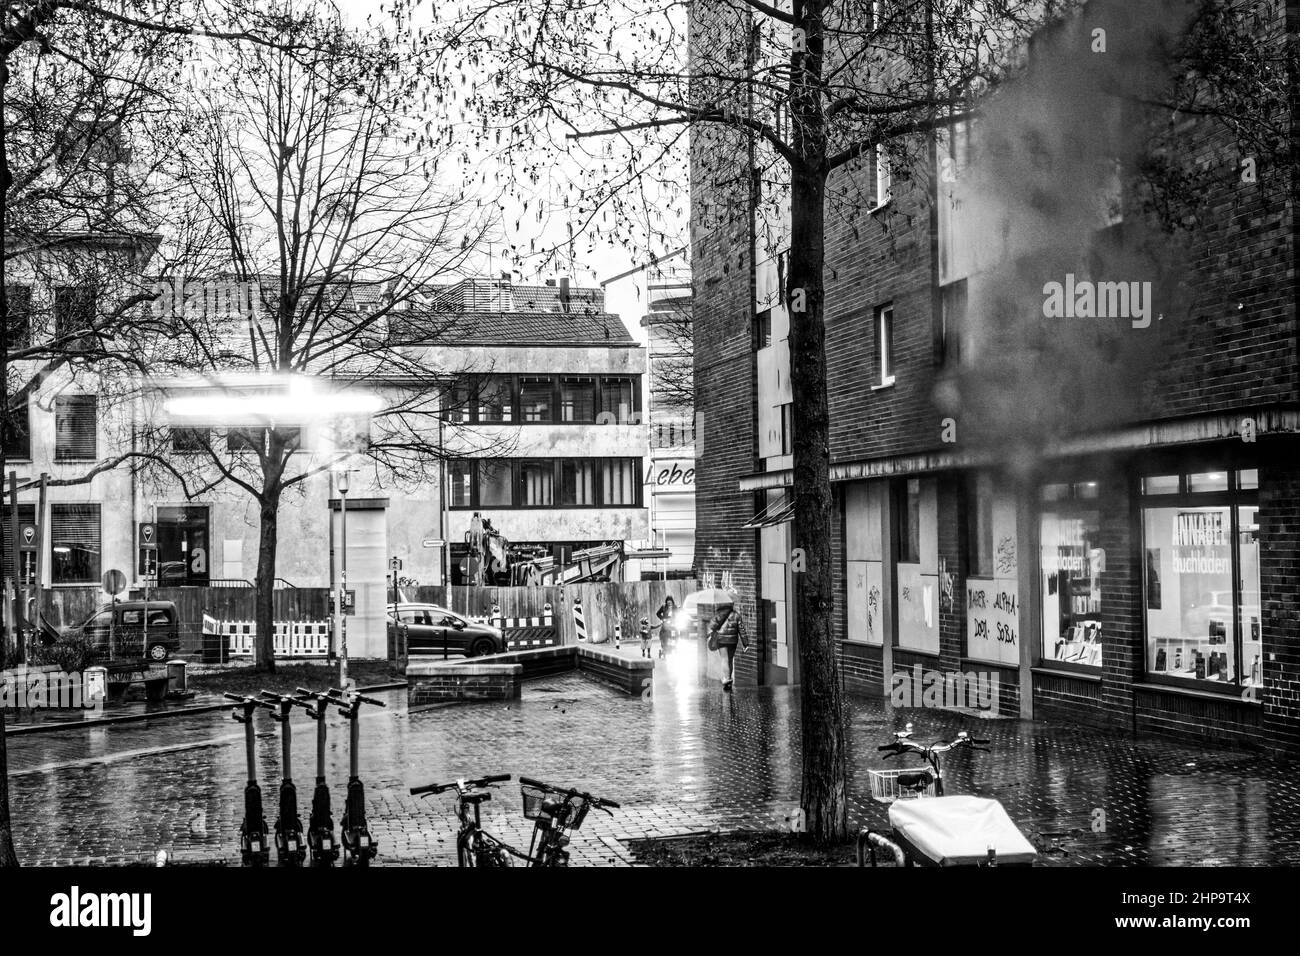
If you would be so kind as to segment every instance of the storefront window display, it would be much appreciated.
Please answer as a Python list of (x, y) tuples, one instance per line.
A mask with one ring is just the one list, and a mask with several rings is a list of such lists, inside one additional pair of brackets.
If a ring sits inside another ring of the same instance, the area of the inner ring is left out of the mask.
[[(1144, 481), (1142, 508), (1144, 589), (1148, 672), (1156, 676), (1190, 681), (1196, 684), (1238, 688), (1260, 686), (1261, 650), (1257, 473), (1223, 471), (1161, 477), (1160, 482)], [(1177, 479), (1177, 491), (1170, 490)]]
[(1095, 669), (1102, 666), (1101, 614), (1102, 610), (1101, 574), (1105, 566), (1105, 553), (1099, 544), (1100, 517), (1096, 502), (1097, 482), (1044, 485), (1040, 518), (1040, 558), (1042, 625), (1042, 660), (1048, 663)]

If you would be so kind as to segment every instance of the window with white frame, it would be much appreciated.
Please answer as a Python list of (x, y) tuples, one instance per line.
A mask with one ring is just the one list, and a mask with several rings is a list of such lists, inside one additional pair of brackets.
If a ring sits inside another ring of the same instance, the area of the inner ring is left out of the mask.
[(892, 385), (895, 380), (894, 357), (894, 329), (892, 304), (886, 304), (875, 309), (875, 335), (879, 374), (879, 386)]

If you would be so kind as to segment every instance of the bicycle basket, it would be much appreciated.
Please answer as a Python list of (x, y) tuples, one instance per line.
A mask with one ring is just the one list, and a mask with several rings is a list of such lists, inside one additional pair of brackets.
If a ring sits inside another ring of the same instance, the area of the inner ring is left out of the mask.
[(523, 800), (523, 811), (526, 818), (534, 820), (545, 817), (549, 819), (549, 814), (543, 813), (543, 802), (548, 795), (546, 791), (528, 785), (524, 785), (520, 787)]
[[(918, 768), (913, 767), (882, 770), (869, 770), (868, 774), (870, 782), (872, 799), (884, 803), (891, 803), (896, 800), (935, 796), (934, 774), (924, 767)], [(922, 780), (926, 781), (924, 786), (911, 781)]]

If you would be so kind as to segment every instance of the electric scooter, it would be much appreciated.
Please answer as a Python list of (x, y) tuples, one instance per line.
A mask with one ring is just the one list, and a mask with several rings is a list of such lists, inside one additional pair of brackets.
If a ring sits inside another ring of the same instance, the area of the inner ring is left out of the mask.
[(259, 706), (274, 710), (274, 705), (254, 697), (233, 695), (226, 693), (225, 697), (236, 702), (238, 706), (232, 708), (232, 719), (245, 725), (248, 780), (244, 792), (244, 816), (240, 830), (240, 844), (242, 865), (253, 867), (266, 865), (269, 861), (268, 830), (263, 811), (261, 791), (256, 775), (255, 737), (252, 716)]
[(377, 854), (377, 846), (369, 833), (365, 810), (364, 788), (359, 776), (359, 707), (362, 702), (384, 707), (383, 702), (331, 687), (328, 691), (329, 698), (350, 722), (350, 773), (344, 814), (341, 825), (345, 865), (366, 866)]
[(313, 795), (307, 837), (311, 852), (313, 866), (329, 866), (336, 862), (340, 852), (338, 843), (334, 835), (330, 792), (325, 774), (326, 730), (327, 704), (330, 698), (327, 694), (297, 688), (296, 693), (302, 697), (316, 700), (316, 706), (307, 706), (307, 712), (316, 722), (317, 768), (315, 789)]
[(299, 866), (306, 860), (307, 845), (304, 841), (302, 823), (297, 810), (297, 790), (292, 778), (292, 737), (290, 714), (295, 705), (311, 710), (305, 701), (263, 690), (262, 696), (279, 704), (279, 710), (271, 715), (281, 726), (282, 752), (282, 781), (279, 793), (279, 813), (274, 829), (277, 857), (282, 865)]

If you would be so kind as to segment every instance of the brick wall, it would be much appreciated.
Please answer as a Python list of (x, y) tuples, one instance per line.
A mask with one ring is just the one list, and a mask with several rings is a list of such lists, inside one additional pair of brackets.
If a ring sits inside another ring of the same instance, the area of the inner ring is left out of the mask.
[(1267, 443), (1260, 474), (1261, 627), (1266, 652), (1262, 667), (1264, 686), (1261, 694), (1263, 730), (1266, 736), (1291, 749), (1300, 748), (1300, 607), (1297, 603), (1297, 584), (1300, 580), (1300, 439), (1289, 438)]
[[(740, 478), (757, 470), (756, 368), (753, 345), (754, 260), (751, 182), (746, 165), (749, 146), (746, 136), (727, 128), (702, 124), (692, 128), (690, 136), (692, 217), (691, 232), (694, 356), (697, 419), (696, 448), (696, 572), (731, 572), (740, 597), (739, 606), (751, 634), (758, 635), (756, 599), (756, 533), (741, 526), (758, 511), (754, 494), (737, 490)], [(692, 27), (692, 56), (703, 47), (712, 57), (743, 58), (745, 50), (734, 45), (749, 17), (724, 5), (696, 5)], [(735, 664), (738, 682), (756, 683), (761, 671), (761, 646), (755, 640)]]

